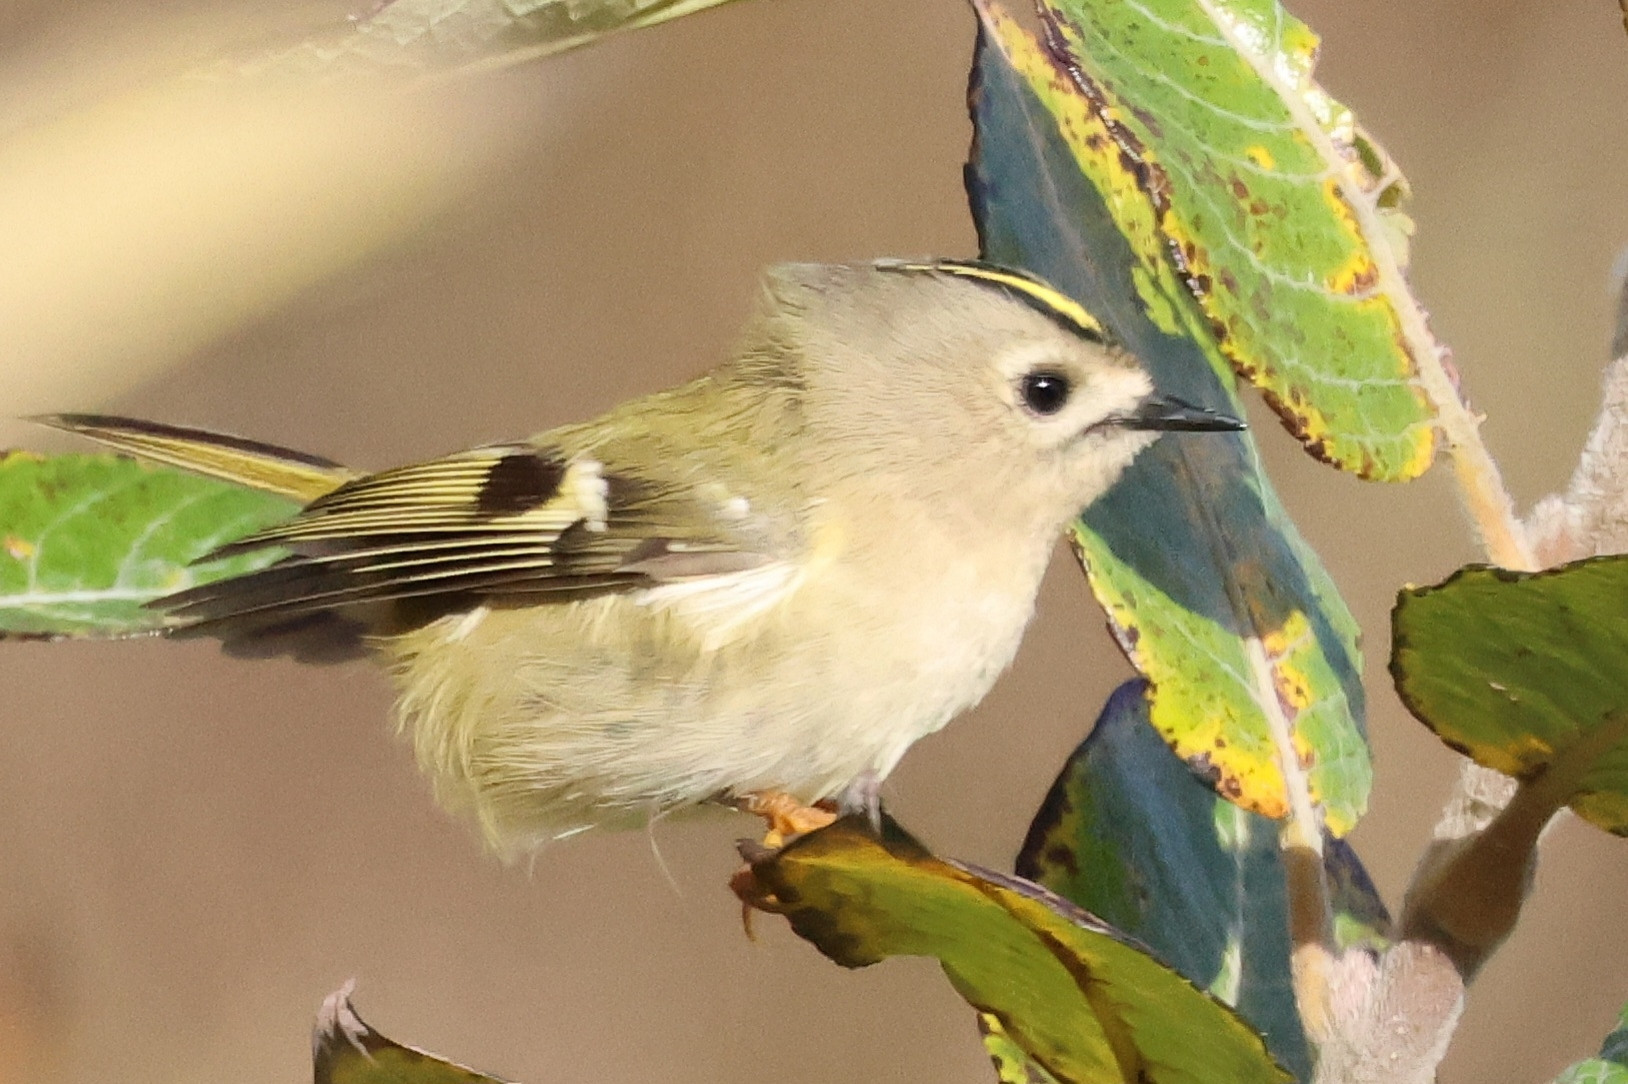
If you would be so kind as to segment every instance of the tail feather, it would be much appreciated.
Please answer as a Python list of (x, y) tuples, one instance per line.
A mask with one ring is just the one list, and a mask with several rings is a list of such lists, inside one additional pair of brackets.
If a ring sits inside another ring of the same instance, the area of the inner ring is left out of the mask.
[[(87, 414), (62, 414), (31, 418), (35, 422), (95, 440), (117, 451), (308, 504), (358, 477), (360, 473), (325, 459), (269, 444), (205, 430), (160, 424), (125, 417)], [(346, 608), (344, 612), (327, 610), (288, 614), (252, 614), (205, 622), (178, 619), (164, 631), (171, 636), (185, 638), (202, 635), (219, 638), (226, 653), (253, 658), (283, 656), (306, 662), (327, 663), (344, 661), (365, 654), (367, 635), (374, 630), (373, 619), (383, 616), (375, 609)], [(159, 610), (174, 611), (173, 596), (150, 603)], [(229, 594), (233, 580), (211, 586)]]
[(92, 439), (122, 452), (247, 487), (308, 503), (359, 477), (361, 473), (323, 458), (265, 443), (206, 430), (161, 424), (121, 416), (85, 414), (59, 414), (32, 417), (34, 422)]

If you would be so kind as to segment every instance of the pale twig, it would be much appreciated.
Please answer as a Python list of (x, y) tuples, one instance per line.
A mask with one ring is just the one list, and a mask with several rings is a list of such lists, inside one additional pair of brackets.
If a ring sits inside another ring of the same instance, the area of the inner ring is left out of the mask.
[[(1365, 1084), (1384, 1080), (1423, 1084), (1435, 1080), (1435, 1070), (1457, 1026), (1468, 977), (1514, 923), (1529, 882), (1530, 862), (1521, 862), (1505, 883), (1498, 917), (1487, 924), (1484, 953), (1455, 952), (1457, 916), (1450, 913), (1465, 886), (1443, 872), (1472, 850), (1515, 796), (1514, 780), (1464, 759), (1456, 788), (1433, 832), (1434, 841), (1416, 868), (1408, 889), (1402, 940), (1382, 954), (1369, 973), (1361, 972), (1361, 959), (1346, 958), (1353, 980), (1337, 994), (1338, 1036), (1319, 1050), (1317, 1084)], [(1433, 403), (1463, 503), (1488, 558), (1500, 567), (1533, 570), (1538, 565), (1497, 467), (1480, 437), (1480, 418), (1468, 409), (1438, 347), (1430, 347), (1431, 364), (1420, 364), (1420, 383)], [(1423, 330), (1423, 315), (1414, 310), (1411, 314)], [(1501, 932), (1491, 933), (1491, 926), (1507, 923)], [(1370, 981), (1354, 981), (1359, 972)]]
[(1307, 772), (1298, 769), (1300, 762), (1293, 738), (1292, 723), (1281, 708), (1272, 678), (1272, 669), (1260, 639), (1250, 638), (1247, 643), (1258, 684), (1257, 697), (1267, 721), (1278, 763), (1282, 765), (1289, 810), (1279, 834), (1283, 857), (1291, 946), (1292, 979), (1297, 1005), (1308, 1036), (1315, 1044), (1328, 1036), (1334, 1027), (1331, 994), (1331, 972), (1337, 955), (1325, 867), (1322, 819), (1310, 792)]
[(1363, 953), (1345, 953), (1334, 969), (1335, 1035), (1319, 1045), (1313, 1084), (1435, 1084), (1437, 1068), (1456, 1028), (1463, 1006), (1463, 980), (1445, 953), (1431, 945), (1404, 940), (1377, 959)]
[[(1408, 887), (1401, 924), (1402, 940), (1382, 957), (1372, 983), (1349, 991), (1357, 1000), (1355, 1019), (1378, 1025), (1364, 1035), (1342, 1025), (1337, 1041), (1321, 1051), (1317, 1081), (1430, 1080), (1434, 1060), (1421, 1061), (1416, 1076), (1400, 1070), (1410, 1050), (1440, 1057), (1457, 1021), (1463, 988), (1513, 929), (1529, 891), (1542, 833), (1569, 798), (1580, 774), (1606, 744), (1619, 740), (1628, 721), (1599, 729), (1559, 757), (1542, 775), (1523, 783), (1467, 760)], [(1462, 498), (1489, 559), (1506, 568), (1527, 571), (1597, 552), (1603, 534), (1596, 523), (1577, 529), (1585, 511), (1600, 519), (1598, 504), (1621, 493), (1611, 470), (1619, 456), (1613, 398), (1617, 384), (1608, 380), (1605, 409), (1568, 495), (1544, 503), (1526, 525), (1518, 522), (1494, 461), (1479, 438), (1479, 420), (1464, 404), (1444, 364), (1421, 368), (1421, 382), (1435, 404)], [(1614, 346), (1618, 353), (1628, 341), (1628, 295), (1624, 294)], [(1408, 1028), (1392, 1034), (1386, 1030), (1387, 1006), (1401, 1006)], [(1405, 953), (1414, 966), (1390, 966)]]
[[(1464, 410), (1443, 414), (1443, 430), (1467, 441), (1467, 454), (1454, 464), (1468, 507), (1477, 503), (1471, 489), (1493, 492), (1484, 503), (1488, 522), (1476, 520), (1491, 559), (1506, 567), (1533, 571), (1543, 564), (1533, 554), (1533, 534), (1546, 560), (1556, 564), (1597, 553), (1617, 540), (1603, 507), (1620, 502), (1624, 490), (1617, 465), (1628, 449), (1620, 416), (1628, 399), (1620, 385), (1625, 362), (1621, 359), (1609, 370), (1617, 379), (1607, 381), (1601, 418), (1589, 440), (1568, 494), (1543, 502), (1527, 524), (1501, 522), (1513, 505), (1498, 479), (1496, 467), (1479, 438), (1477, 421)], [(1408, 892), (1410, 918), (1405, 921), (1416, 929), (1449, 929), (1464, 916), (1436, 915), (1438, 909), (1460, 906), (1449, 902), (1441, 883), (1446, 864), (1490, 828), (1516, 796), (1516, 784), (1504, 775), (1465, 760), (1457, 785), (1433, 833), (1434, 842), (1415, 870)], [(1628, 343), (1628, 286), (1619, 281), (1618, 323), (1612, 346), (1620, 352)], [(1503, 918), (1512, 924), (1521, 905), (1518, 897)], [(1510, 882), (1524, 898), (1526, 872), (1519, 882)], [(1478, 927), (1478, 937), (1490, 937), (1491, 929)], [(1511, 560), (1500, 560), (1500, 548), (1508, 549)], [(1487, 945), (1475, 965), (1492, 949)], [(1454, 390), (1451, 400), (1463, 407)], [(1493, 538), (1503, 539), (1495, 549)], [(1451, 449), (1455, 436), (1447, 437)], [(1485, 471), (1474, 465), (1485, 462)]]
[[(1347, 178), (1343, 194), (1363, 236), (1375, 240), (1368, 248), (1377, 270), (1377, 290), (1387, 296), (1397, 317), (1402, 345), (1414, 361), (1418, 387), (1430, 404), (1467, 513), (1487, 557), (1497, 565), (1516, 570), (1536, 569), (1531, 549), (1495, 462), (1480, 437), (1480, 419), (1465, 403), (1444, 349), (1429, 330), (1425, 313), (1412, 294), (1404, 273), (1405, 251), (1381, 240), (1389, 236), (1376, 203), (1351, 190), (1347, 158), (1326, 133), (1304, 97), (1295, 88), (1283, 88), (1282, 101), (1300, 131), (1310, 137), (1338, 176)], [(1307, 1032), (1314, 1041), (1331, 1038), (1341, 1006), (1335, 1002), (1335, 976), (1344, 965), (1333, 942), (1321, 860), (1321, 825), (1305, 788), (1305, 777), (1286, 727), (1283, 735), (1274, 734), (1277, 758), (1289, 786), (1290, 812), (1282, 833), (1291, 908), (1294, 986)], [(1280, 77), (1248, 42), (1236, 41), (1239, 54), (1255, 61), (1263, 79), (1276, 85)], [(1371, 989), (1365, 1007), (1411, 1001), (1406, 990)], [(1420, 973), (1417, 969), (1382, 970), (1387, 982), (1405, 983)], [(1216, 25), (1229, 37), (1231, 22), (1218, 15)], [(1277, 723), (1268, 707), (1268, 722)]]
[[(1585, 730), (1574, 742), (1564, 746), (1541, 772), (1519, 783), (1505, 778), (1497, 791), (1475, 795), (1486, 810), (1502, 799), (1502, 807), (1479, 831), (1454, 839), (1437, 839), (1418, 865), (1400, 923), (1404, 939), (1435, 944), (1451, 958), (1467, 982), (1513, 929), (1531, 884), (1540, 837), (1555, 815), (1572, 799), (1584, 779), (1602, 757), (1628, 736), (1628, 714)], [(1466, 820), (1474, 825), (1482, 815), (1472, 811)], [(1450, 809), (1450, 814), (1464, 818), (1464, 809)]]
[(1420, 365), (1420, 382), (1432, 402), (1463, 504), (1489, 560), (1500, 567), (1520, 571), (1535, 571), (1539, 567), (1514, 508), (1513, 501), (1503, 484), (1500, 471), (1480, 436), (1481, 419), (1463, 402), (1440, 357), (1434, 365)]

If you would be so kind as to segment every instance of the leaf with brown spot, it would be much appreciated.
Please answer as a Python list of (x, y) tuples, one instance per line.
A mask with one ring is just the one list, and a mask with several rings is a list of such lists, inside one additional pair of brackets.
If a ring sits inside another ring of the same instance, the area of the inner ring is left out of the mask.
[[(1362, 724), (1363, 703), (1356, 625), (1312, 549), (1301, 539), (1266, 478), (1250, 434), (1168, 434), (1137, 459), (1120, 483), (1088, 509), (1073, 529), (1076, 547), (1126, 654), (1154, 687), (1151, 721), (1181, 757), (1203, 768), (1220, 792), (1247, 808), (1276, 818), (1288, 813), (1290, 781), (1303, 781), (1336, 835), (1350, 830), (1364, 812), (1372, 774)], [(1198, 315), (1150, 252), (1160, 249), (1160, 235), (1138, 182), (1134, 158), (1099, 187), (1083, 173), (1072, 147), (1093, 140), (1110, 149), (1117, 144), (1080, 94), (1045, 81), (1055, 69), (1037, 43), (988, 2), (972, 88), (976, 141), (966, 177), (985, 257), (1030, 268), (1085, 305), (1145, 362), (1161, 392), (1240, 414), (1231, 372), (1197, 345), (1204, 334)]]
[(1292, 1079), (1271, 1058), (1260, 1039), (1233, 1013), (1116, 931), (1031, 883), (940, 860), (887, 819), (880, 838), (871, 832), (867, 819), (851, 817), (798, 839), (779, 852), (749, 857), (752, 886), (745, 898), (761, 909), (783, 915), (799, 935), (843, 967), (864, 967), (894, 955), (936, 956), (955, 989), (979, 1011), (993, 1016), (1012, 1043), (1060, 1084), (1124, 1081), (1130, 1084), (1265, 1084)]
[[(1144, 682), (1132, 680), (1115, 691), (1089, 735), (1070, 757), (1035, 817), (1017, 861), (1017, 871), (1141, 941), (1191, 981), (1232, 1006), (1263, 1034), (1275, 1057), (1301, 1079), (1310, 1080), (1311, 1061), (1290, 981), (1289, 913), (1277, 826), (1222, 800), (1167, 748), (1148, 724)], [(1325, 864), (1341, 947), (1382, 944), (1390, 919), (1354, 853), (1340, 841), (1328, 840)]]
[(1042, 0), (1045, 48), (1023, 51), (1023, 74), (1059, 123), (1080, 171), (1098, 188), (1148, 276), (1143, 293), (1156, 286), (1182, 326), (1212, 358), (1252, 381), (1312, 454), (1367, 478), (1409, 479), (1429, 468), (1436, 446), (1436, 426), (1420, 368), (1439, 371), (1438, 349), (1405, 279), (1408, 220), (1398, 211), (1406, 190), (1399, 171), (1311, 76), (1317, 38), (1275, 0)]

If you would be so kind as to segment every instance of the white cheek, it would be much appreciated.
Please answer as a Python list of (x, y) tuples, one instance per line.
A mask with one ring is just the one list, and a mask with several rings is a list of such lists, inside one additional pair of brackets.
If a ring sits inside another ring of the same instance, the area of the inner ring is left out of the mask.
[(1088, 399), (1096, 408), (1096, 417), (1133, 409), (1154, 390), (1147, 374), (1139, 370), (1110, 369), (1093, 379)]

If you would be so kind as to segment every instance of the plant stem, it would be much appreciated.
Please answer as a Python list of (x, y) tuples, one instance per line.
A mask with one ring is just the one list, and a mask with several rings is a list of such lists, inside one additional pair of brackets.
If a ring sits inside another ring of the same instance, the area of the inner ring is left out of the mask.
[(1289, 812), (1280, 830), (1291, 945), (1292, 984), (1299, 1012), (1309, 1038), (1316, 1044), (1325, 1041), (1335, 1030), (1332, 971), (1337, 954), (1325, 868), (1322, 820), (1293, 739), (1293, 725), (1282, 710), (1273, 678), (1273, 668), (1261, 640), (1252, 637), (1246, 642), (1257, 685), (1256, 696), (1265, 716), (1285, 782)]
[[(1498, 466), (1480, 437), (1481, 418), (1468, 408), (1446, 369), (1439, 347), (1436, 351), (1435, 363), (1419, 365), (1420, 384), (1433, 405), (1459, 489), (1461, 500), (1489, 560), (1500, 567), (1520, 571), (1536, 571), (1539, 567), (1522, 526), (1515, 513), (1513, 501), (1505, 487)], [(1422, 324), (1422, 317), (1415, 312), (1414, 317)]]

